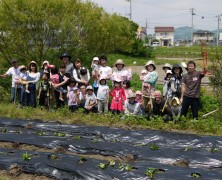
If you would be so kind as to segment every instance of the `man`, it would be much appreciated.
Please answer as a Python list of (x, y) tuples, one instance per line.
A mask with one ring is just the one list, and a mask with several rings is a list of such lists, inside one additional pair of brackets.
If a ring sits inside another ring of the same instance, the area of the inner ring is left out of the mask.
[(16, 99), (16, 95), (18, 98), (20, 103), (21, 86), (19, 82), (20, 76), (20, 68), (18, 64), (18, 60), (16, 59), (12, 59), (11, 61), (12, 67), (8, 69), (8, 70), (5, 74), (1, 75), (0, 76), (1, 77), (5, 78), (6, 77), (12, 76), (12, 83), (10, 97), (10, 102), (14, 102), (15, 104)]
[(71, 78), (73, 78), (73, 72), (74, 66), (73, 68), (73, 63), (70, 62), (71, 56), (67, 53), (63, 53), (60, 57), (60, 59), (64, 62), (62, 63), (66, 66), (65, 73), (69, 73)]
[(147, 118), (149, 121), (150, 117), (161, 116), (163, 117), (163, 119), (165, 122), (170, 120), (171, 119), (170, 114), (170, 110), (168, 104), (167, 104), (165, 99), (162, 98), (161, 92), (157, 90), (157, 91), (154, 92), (154, 100), (148, 102), (148, 106), (151, 111), (148, 113), (146, 118)]
[(199, 105), (200, 91), (201, 79), (204, 77), (206, 70), (205, 68), (204, 71), (195, 71), (196, 65), (194, 61), (190, 61), (187, 63), (188, 73), (183, 76), (182, 85), (182, 90), (181, 99), (182, 105), (181, 116), (186, 116), (190, 105), (191, 107), (193, 118), (194, 119), (198, 120), (198, 111)]

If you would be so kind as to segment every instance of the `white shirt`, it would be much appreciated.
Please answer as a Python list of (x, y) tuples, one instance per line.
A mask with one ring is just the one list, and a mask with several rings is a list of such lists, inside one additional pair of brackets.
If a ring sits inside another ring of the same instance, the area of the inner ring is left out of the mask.
[(99, 83), (99, 86), (97, 94), (97, 99), (103, 101), (107, 101), (108, 99), (109, 91), (109, 87), (106, 85), (100, 85)]
[(115, 79), (121, 79), (122, 81), (122, 82), (126, 80), (131, 80), (132, 77), (131, 70), (128, 70), (124, 68), (119, 71), (117, 68), (112, 74), (112, 77), (111, 78), (113, 82)]
[(20, 68), (19, 66), (16, 70), (14, 67), (11, 67), (11, 69), (10, 67), (6, 73), (7, 75), (12, 76), (12, 87), (15, 87), (16, 82), (19, 82), (20, 76)]
[(110, 79), (112, 74), (112, 70), (111, 67), (107, 66), (103, 67), (104, 66), (99, 66), (99, 73), (100, 77), (106, 77), (106, 79)]

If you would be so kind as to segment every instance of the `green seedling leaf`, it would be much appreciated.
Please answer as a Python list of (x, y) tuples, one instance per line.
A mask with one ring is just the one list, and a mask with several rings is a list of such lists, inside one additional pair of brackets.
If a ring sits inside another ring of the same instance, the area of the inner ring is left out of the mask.
[(56, 132), (52, 135), (56, 136), (63, 137), (67, 136), (66, 135), (66, 134), (61, 132)]
[(127, 164), (123, 164), (119, 163), (119, 165), (118, 169), (121, 171), (130, 171), (134, 168), (132, 166)]
[(84, 156), (80, 156), (79, 163), (83, 163), (87, 161), (87, 160)]
[(9, 131), (5, 128), (0, 131), (5, 133)]
[(22, 155), (22, 159), (26, 161), (30, 160), (31, 159), (31, 155), (26, 152), (27, 153), (23, 153)]
[(151, 144), (149, 147), (151, 150), (156, 151), (160, 149), (160, 147), (159, 146), (155, 144)]
[(124, 165), (121, 163), (120, 162), (118, 168), (120, 171), (124, 171), (125, 169)]
[(195, 178), (200, 178), (201, 176), (201, 174), (194, 172), (190, 174), (192, 175), (191, 176)]
[(54, 160), (59, 160), (60, 159), (57, 155), (53, 154), (49, 157)]
[(146, 146), (146, 144), (142, 143), (138, 144), (133, 145), (135, 146)]
[(82, 137), (79, 136), (73, 136), (73, 139), (78, 140)]
[(153, 167), (149, 168), (145, 171), (145, 173), (144, 174), (152, 179), (156, 176), (155, 175), (160, 171), (156, 168), (151, 168)]
[(191, 146), (190, 148), (189, 146), (185, 148), (184, 151), (188, 151), (191, 150)]
[(42, 131), (38, 131), (37, 133), (36, 131), (36, 135), (40, 136), (44, 136), (45, 134), (46, 133)]
[(208, 151), (212, 153), (218, 152), (220, 150), (217, 148), (212, 148), (214, 147), (208, 149)]
[(115, 161), (111, 160), (109, 162), (109, 166), (113, 166), (111, 167), (115, 166)]
[(126, 171), (130, 171), (134, 168), (132, 166), (128, 165), (126, 165), (125, 168)]
[(99, 168), (103, 169), (107, 168), (108, 164), (104, 163), (99, 163), (98, 166)]

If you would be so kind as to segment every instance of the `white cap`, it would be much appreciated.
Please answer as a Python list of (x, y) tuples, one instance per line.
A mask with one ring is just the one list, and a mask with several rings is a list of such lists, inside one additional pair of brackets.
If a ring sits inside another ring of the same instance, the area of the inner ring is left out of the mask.
[(99, 58), (98, 57), (94, 57), (93, 60), (94, 61), (99, 61)]

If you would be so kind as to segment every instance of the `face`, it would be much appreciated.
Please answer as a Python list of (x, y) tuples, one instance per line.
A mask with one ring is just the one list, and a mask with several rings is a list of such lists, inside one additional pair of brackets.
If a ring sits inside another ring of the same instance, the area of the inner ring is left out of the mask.
[(175, 74), (179, 74), (180, 72), (180, 68), (174, 68), (174, 72)]
[(64, 68), (60, 68), (60, 71), (63, 75), (65, 73), (65, 69)]
[(156, 100), (157, 101), (161, 100), (161, 94), (159, 93), (155, 93), (154, 96)]
[(36, 65), (35, 64), (31, 64), (31, 71), (33, 71), (34, 72), (36, 68)]
[(192, 73), (193, 71), (194, 73), (195, 68), (194, 64), (188, 64), (188, 72)]
[(14, 67), (18, 67), (18, 62), (13, 62), (12, 65)]
[(84, 86), (80, 88), (80, 90), (84, 95), (86, 91), (86, 86), (85, 88)]
[(176, 100), (173, 100), (172, 105), (172, 106), (176, 107), (174, 106), (177, 106), (177, 104)]
[(99, 82), (103, 85), (105, 85), (106, 84), (106, 80), (103, 79)]
[(92, 95), (93, 91), (91, 90), (87, 90), (87, 93), (88, 95)]
[(81, 63), (79, 62), (75, 62), (75, 66), (77, 69), (81, 67)]
[(75, 87), (76, 83), (72, 82), (72, 84), (71, 82), (69, 86), (71, 87)]
[(136, 98), (129, 98), (129, 102), (132, 103), (134, 103), (135, 99)]
[(141, 99), (143, 97), (141, 95), (137, 94), (136, 95), (136, 99)]
[(43, 74), (42, 76), (42, 80), (47, 80), (48, 79), (46, 74)]
[(165, 74), (168, 69), (169, 71), (169, 68), (165, 67), (163, 69), (165, 72)]
[(44, 64), (43, 65), (44, 69), (48, 68), (48, 64), (46, 63)]
[(172, 74), (167, 74), (167, 78), (171, 78), (172, 76)]
[(120, 84), (116, 82), (114, 85), (116, 86), (114, 87), (118, 87), (116, 88), (120, 87)]
[(147, 70), (150, 72), (154, 71), (154, 69), (153, 65), (149, 65), (148, 67), (147, 65)]
[(94, 59), (93, 64), (94, 64), (98, 65), (99, 63), (99, 61), (95, 60)]
[(117, 64), (116, 66), (118, 70), (121, 70), (123, 67), (123, 65), (121, 64)]
[(102, 66), (106, 66), (107, 62), (105, 59), (101, 59), (100, 62), (100, 63)]
[(69, 58), (67, 57), (63, 57), (62, 59), (65, 65), (66, 64), (69, 62)]

